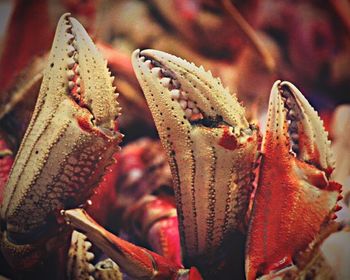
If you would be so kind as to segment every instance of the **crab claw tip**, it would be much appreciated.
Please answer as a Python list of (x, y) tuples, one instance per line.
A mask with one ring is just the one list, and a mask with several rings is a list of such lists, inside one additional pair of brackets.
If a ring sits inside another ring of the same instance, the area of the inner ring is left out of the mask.
[(309, 103), (299, 90), (292, 84), (286, 81), (276, 81), (273, 86), (271, 92), (267, 126), (267, 130), (274, 139), (264, 138), (270, 142), (264, 141), (264, 145), (275, 143), (281, 143), (285, 142), (289, 147), (290, 152), (302, 161), (310, 163), (325, 171), (329, 175), (334, 168), (334, 162), (328, 138), (328, 134), (324, 128), (323, 123), (318, 114)]
[[(120, 109), (117, 99), (117, 95), (113, 86), (113, 78), (107, 67), (106, 62), (82, 25), (69, 13), (65, 13), (61, 17), (57, 26), (56, 33), (49, 59), (49, 64), (46, 70), (47, 76), (52, 80), (57, 80), (57, 84), (64, 85), (69, 96), (80, 106), (88, 109), (93, 116), (96, 125), (107, 128), (112, 126), (114, 121), (118, 116)], [(64, 81), (62, 84), (62, 77)]]

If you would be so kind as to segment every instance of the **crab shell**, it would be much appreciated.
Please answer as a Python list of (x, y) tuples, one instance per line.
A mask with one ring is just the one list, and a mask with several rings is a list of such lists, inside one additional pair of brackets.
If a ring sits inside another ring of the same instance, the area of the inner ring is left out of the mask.
[(341, 186), (329, 180), (334, 165), (327, 134), (317, 113), (295, 86), (288, 82), (277, 81), (273, 86), (271, 92), (266, 133), (263, 139), (261, 164), (257, 190), (255, 195), (248, 233), (246, 248), (246, 278), (250, 280), (265, 275), (276, 276), (281, 270), (289, 268), (296, 264), (299, 270), (303, 268), (300, 264), (299, 257), (304, 253), (313, 249), (323, 231), (327, 230), (333, 214), (338, 208), (336, 204), (339, 197)]
[(167, 153), (173, 177), (183, 254), (186, 265), (195, 265), (203, 271), (216, 268), (212, 261), (219, 259), (224, 255), (225, 245), (233, 235), (244, 228), (244, 219), (252, 190), (253, 166), (257, 152), (258, 140), (258, 133), (256, 128), (248, 123), (244, 115), (244, 109), (233, 95), (222, 85), (220, 80), (213, 77), (210, 72), (206, 72), (202, 67), (198, 67), (178, 57), (157, 50), (136, 50), (131, 57), (136, 75), (144, 92), (158, 130), (163, 145)]
[(10, 262), (16, 265), (20, 262), (25, 265), (22, 254), (27, 255), (32, 243), (37, 243), (56, 233), (57, 225), (55, 215), (62, 209), (83, 204), (90, 195), (104, 173), (107, 166), (113, 162), (112, 155), (119, 149), (118, 144), (121, 139), (120, 134), (114, 131), (115, 121), (120, 109), (116, 100), (117, 95), (112, 84), (112, 78), (101, 55), (80, 23), (68, 14), (64, 14), (59, 21), (51, 51), (33, 116), (24, 137), (14, 162), (4, 193), (4, 197), (1, 207), (1, 217), (3, 228), (2, 250)]

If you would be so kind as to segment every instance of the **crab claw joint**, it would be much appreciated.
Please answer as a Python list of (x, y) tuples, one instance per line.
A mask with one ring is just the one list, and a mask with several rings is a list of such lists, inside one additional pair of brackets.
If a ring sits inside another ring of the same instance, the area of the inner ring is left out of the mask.
[[(290, 83), (277, 81), (274, 85), (271, 92), (266, 133), (263, 140), (262, 149), (263, 156), (261, 161), (259, 178), (248, 233), (246, 249), (246, 273), (247, 279), (254, 279), (260, 276), (275, 272), (293, 265), (296, 257), (306, 250), (312, 248), (320, 232), (330, 223), (332, 215), (337, 210), (336, 203), (342, 186), (329, 180), (330, 175), (333, 169), (333, 163), (328, 136), (318, 115), (298, 89)], [(267, 205), (273, 205), (273, 209)]]

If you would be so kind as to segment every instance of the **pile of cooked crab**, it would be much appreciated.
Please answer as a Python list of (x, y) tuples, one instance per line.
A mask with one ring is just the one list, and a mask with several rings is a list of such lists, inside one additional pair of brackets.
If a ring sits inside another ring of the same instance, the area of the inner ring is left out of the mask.
[[(162, 146), (152, 141), (141, 141), (132, 148), (125, 147), (119, 152), (123, 136), (118, 130), (118, 121), (121, 111), (111, 74), (104, 59), (81, 24), (69, 14), (64, 14), (59, 21), (33, 114), (15, 157), (8, 150), (5, 140), (1, 139), (1, 185), (4, 189), (1, 199), (1, 251), (8, 267), (18, 278), (35, 277), (44, 279), (54, 265), (64, 268), (57, 279), (313, 279), (335, 279), (336, 273), (320, 249), (322, 244), (331, 234), (345, 230), (343, 225), (335, 220), (341, 198), (341, 185), (332, 180), (334, 161), (328, 135), (318, 114), (299, 90), (288, 81), (276, 81), (272, 86), (268, 108), (265, 132), (256, 124), (248, 121), (245, 115), (245, 109), (233, 93), (208, 71), (174, 55), (155, 50), (135, 50), (132, 56), (132, 65), (153, 117)], [(120, 200), (127, 210), (118, 212), (135, 236), (126, 241), (122, 233), (118, 236), (104, 227), (102, 222), (114, 209), (107, 208), (112, 199)], [(111, 182), (117, 182), (117, 189)]]

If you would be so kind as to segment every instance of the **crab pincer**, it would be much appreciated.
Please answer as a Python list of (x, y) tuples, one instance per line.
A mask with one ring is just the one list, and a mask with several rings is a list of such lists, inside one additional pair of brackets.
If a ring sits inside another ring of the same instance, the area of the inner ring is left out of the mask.
[(84, 233), (91, 242), (102, 250), (107, 255), (120, 266), (122, 270), (134, 279), (153, 279), (164, 280), (168, 279), (177, 280), (202, 280), (201, 276), (195, 267), (189, 269), (185, 269), (181, 266), (171, 261), (166, 258), (144, 248), (137, 246), (114, 235), (106, 230), (98, 224), (82, 209), (76, 208), (78, 209), (63, 210), (62, 214), (67, 222), (76, 230)]
[[(119, 148), (118, 144), (122, 137), (115, 129), (115, 122), (120, 110), (115, 89), (112, 85), (113, 78), (107, 68), (107, 64), (80, 23), (69, 14), (65, 14), (60, 18), (34, 112), (14, 162), (4, 193), (4, 197), (1, 207), (2, 237), (2, 250), (9, 261), (19, 267), (19, 263), (25, 266), (32, 262), (26, 262), (24, 256), (28, 256), (35, 251), (35, 244), (41, 244), (57, 234), (58, 224), (56, 218), (61, 209), (76, 207), (84, 203), (97, 185), (107, 166), (113, 162), (112, 156)], [(41, 253), (35, 252), (38, 258)]]
[(317, 249), (317, 245), (330, 227), (334, 213), (338, 209), (337, 202), (340, 197), (341, 185), (329, 179), (334, 167), (328, 136), (318, 115), (298, 89), (292, 83), (277, 81), (272, 88), (268, 113), (267, 127), (262, 146), (262, 155), (259, 178), (252, 211), (248, 233), (246, 248), (246, 276), (248, 280), (254, 279), (266, 275), (271, 278), (285, 271), (286, 275), (296, 267), (299, 272), (304, 268), (309, 251)]
[(224, 88), (220, 80), (212, 76), (211, 72), (170, 54), (155, 50), (136, 50), (132, 56), (132, 62), (137, 77), (143, 90), (158, 130), (163, 145), (167, 153), (173, 178), (179, 223), (179, 228), (185, 265), (195, 265), (204, 274), (216, 273), (219, 264), (228, 251), (225, 244), (230, 243), (232, 236), (244, 229), (244, 220), (252, 190), (253, 168), (257, 153), (258, 139), (258, 129), (253, 125), (249, 124), (244, 114), (244, 109), (233, 94)]

